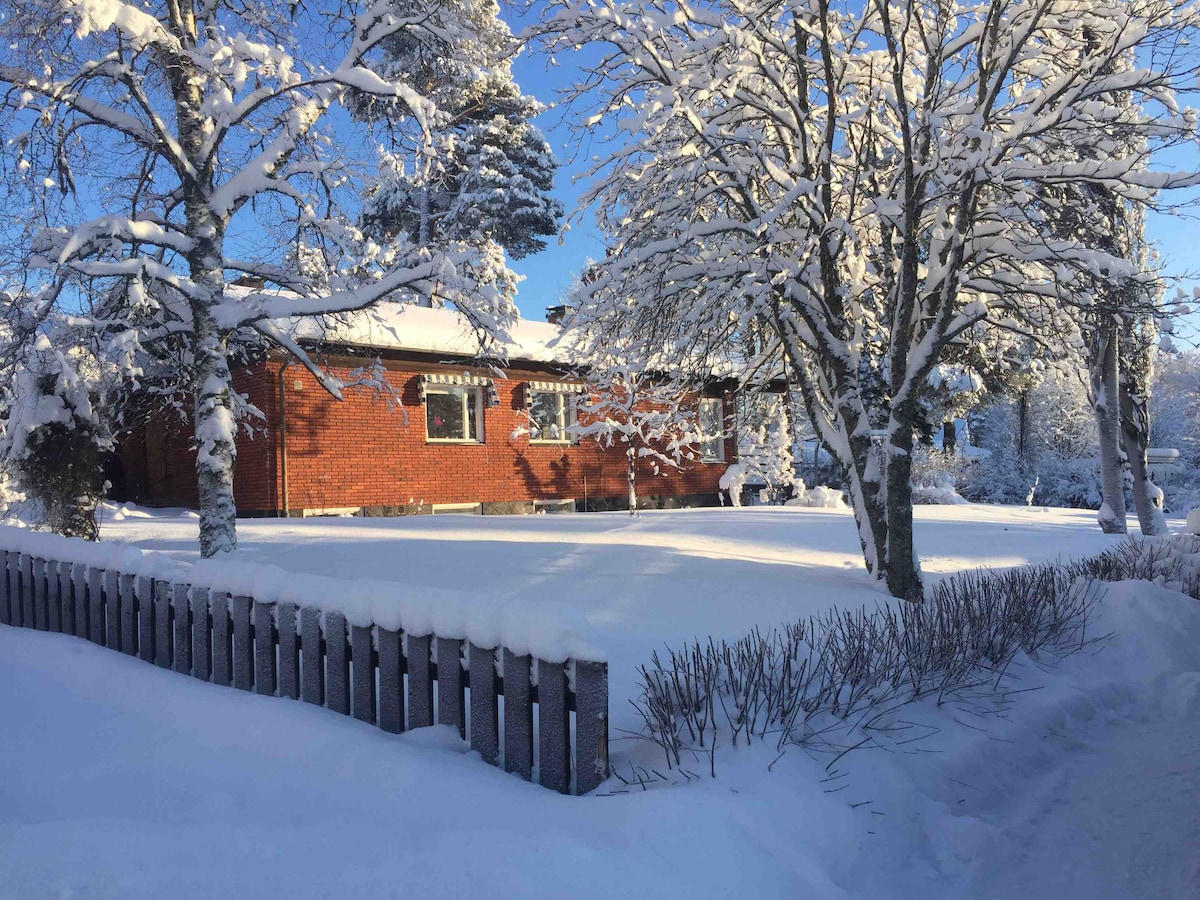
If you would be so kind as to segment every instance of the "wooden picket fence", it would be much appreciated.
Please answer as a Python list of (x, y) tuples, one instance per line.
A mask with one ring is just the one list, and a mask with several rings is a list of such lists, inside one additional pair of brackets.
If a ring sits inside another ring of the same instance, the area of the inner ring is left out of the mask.
[(455, 727), (485, 761), (531, 781), (536, 766), (540, 784), (558, 792), (586, 794), (608, 777), (608, 664), (583, 660), (555, 663), (454, 639), (348, 624), (343, 613), (287, 603), (267, 603), (191, 585), (0, 550), (0, 624), (70, 634), (201, 680), (266, 695), (300, 699), (396, 733), (437, 723)]

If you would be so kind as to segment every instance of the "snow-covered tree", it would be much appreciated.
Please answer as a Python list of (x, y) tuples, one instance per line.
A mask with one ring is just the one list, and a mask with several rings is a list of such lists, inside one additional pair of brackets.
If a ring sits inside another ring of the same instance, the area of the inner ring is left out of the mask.
[(794, 460), (792, 450), (794, 439), (788, 412), (788, 399), (786, 394), (759, 392), (745, 394), (739, 398), (736, 432), (738, 439), (738, 465), (743, 478), (749, 477), (765, 485), (767, 492), (773, 502), (783, 502), (795, 481)]
[(636, 474), (640, 462), (657, 474), (700, 459), (704, 443), (724, 440), (724, 423), (706, 431), (699, 415), (699, 399), (693, 387), (660, 373), (652, 373), (610, 354), (606, 357), (592, 356), (587, 373), (587, 391), (577, 407), (579, 422), (571, 429), (576, 436), (594, 440), (606, 447), (625, 445), (627, 466), (627, 489), (630, 515), (637, 515), (638, 501)]
[[(57, 349), (45, 333), (13, 350), (19, 355), (19, 367), (13, 380), (4, 388), (2, 404), (6, 414), (0, 421), (0, 464), (26, 499), (36, 501), (40, 520), (55, 533), (98, 540), (96, 509), (104, 494), (103, 456), (112, 449), (111, 413), (104, 407), (106, 387), (111, 387), (98, 361), (79, 349), (69, 355)], [(58, 323), (58, 329), (71, 327), (66, 323)]]
[[(1200, 19), (1196, 5), (1180, 0), (995, 0), (989, 2), (716, 0), (700, 5), (649, 5), (633, 0), (552, 0), (543, 28), (555, 53), (585, 46), (596, 59), (576, 94), (595, 101), (594, 121), (626, 136), (598, 166), (590, 195), (612, 246), (598, 267), (592, 293), (627, 298), (621, 320), (630, 338), (658, 351), (668, 339), (684, 359), (704, 360), (715, 345), (736, 342), (751, 321), (770, 322), (815, 428), (845, 470), (867, 566), (899, 597), (918, 598), (923, 591), (913, 538), (911, 470), (915, 423), (934, 368), (954, 338), (983, 322), (1047, 340), (1079, 341), (1074, 305), (1089, 277), (1133, 275), (1129, 260), (1069, 237), (1048, 237), (1039, 187), (1067, 183), (1094, 184), (1122, 199), (1153, 203), (1157, 192), (1198, 182), (1196, 174), (1155, 171), (1147, 162), (1152, 150), (1192, 139), (1196, 114), (1178, 107), (1173, 90), (1195, 85), (1196, 59), (1184, 46)], [(1072, 141), (1109, 151), (1102, 159), (1070, 160), (1057, 151)], [(872, 448), (873, 409), (883, 417), (886, 467)], [(872, 405), (864, 372), (878, 374), (886, 402)], [(1138, 67), (1115, 65), (1133, 57)]]
[(521, 94), (511, 74), (511, 62), (518, 46), (493, 0), (447, 0), (432, 6), (422, 0), (407, 0), (411, 7), (423, 6), (432, 21), (424, 30), (403, 32), (383, 43), (382, 75), (421, 86), (438, 110), (432, 120), (432, 146), (427, 146), (406, 107), (368, 95), (360, 96), (356, 111), (362, 119), (387, 123), (382, 178), (369, 188), (363, 217), (364, 229), (381, 241), (400, 239), (425, 245), (464, 242), (496, 247), (518, 259), (545, 247), (542, 238), (556, 232), (563, 209), (551, 195), (556, 164), (547, 142), (531, 121), (544, 107), (532, 98)]
[[(445, 149), (436, 101), (439, 74), (390, 73), (386, 47), (430, 38), (448, 54), (476, 37), (473, 24), (440, 14), (441, 5), (399, 0), (276, 4), (222, 0), (1, 0), (0, 10), (0, 116), (6, 201), (19, 200), (20, 234), (11, 218), (4, 239), (24, 248), (19, 277), (28, 336), (59, 309), (89, 321), (99, 352), (120, 365), (124, 378), (155, 382), (191, 394), (201, 509), (200, 544), (204, 556), (235, 548), (234, 426), (245, 405), (230, 385), (230, 358), (272, 347), (297, 356), (337, 396), (342, 387), (289, 338), (280, 321), (293, 316), (344, 313), (395, 299), (447, 292), (484, 331), (500, 330), (512, 315), (502, 262), (456, 232), (426, 243), (407, 233), (382, 246), (356, 226), (366, 168), (334, 130), (333, 110), (349, 98), (371, 97), (403, 114), (420, 157), (434, 162)], [(267, 289), (227, 290), (228, 283), (243, 275), (267, 284)], [(470, 139), (485, 145), (490, 133), (486, 124)], [(477, 72), (483, 63), (464, 60), (464, 71)]]

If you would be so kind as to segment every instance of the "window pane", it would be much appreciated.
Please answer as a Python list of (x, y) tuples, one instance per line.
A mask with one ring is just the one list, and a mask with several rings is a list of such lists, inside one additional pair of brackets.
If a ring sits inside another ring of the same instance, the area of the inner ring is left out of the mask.
[(721, 400), (717, 399), (707, 398), (701, 400), (699, 406), (699, 422), (704, 438), (701, 443), (701, 451), (704, 459), (723, 459), (723, 448), (722, 433), (723, 429)]
[(481, 391), (478, 387), (463, 391), (463, 398), (466, 410), (468, 427), (465, 438), (478, 441), (482, 439), (479, 418)]
[(531, 440), (565, 440), (565, 424), (563, 413), (564, 395), (550, 392), (534, 392), (530, 409), (531, 427)]
[(450, 388), (444, 390), (428, 391), (426, 395), (427, 427), (427, 437), (434, 439), (465, 439), (467, 436), (464, 430), (464, 390), (460, 388)]

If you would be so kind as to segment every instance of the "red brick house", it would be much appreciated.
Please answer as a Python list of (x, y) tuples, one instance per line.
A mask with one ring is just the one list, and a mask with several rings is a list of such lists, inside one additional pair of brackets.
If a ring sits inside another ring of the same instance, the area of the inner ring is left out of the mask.
[[(512, 331), (502, 371), (479, 363), (480, 341), (460, 312), (405, 306), (395, 311), (356, 315), (352, 326), (340, 325), (318, 334), (311, 322), (296, 335), (302, 342), (320, 339), (325, 369), (348, 382), (356, 369), (380, 359), (390, 393), (371, 388), (348, 388), (342, 401), (335, 400), (299, 362), (272, 356), (235, 374), (235, 386), (264, 414), (251, 435), (239, 434), (235, 494), (240, 516), (333, 514), (388, 515), (449, 512), (508, 513), (626, 508), (626, 459), (623, 446), (603, 447), (591, 436), (573, 440), (567, 432), (582, 385), (563, 349), (553, 345), (561, 330), (549, 322), (520, 322)], [(124, 499), (152, 506), (198, 506), (191, 424), (165, 415), (133, 431), (119, 446)], [(718, 479), (736, 452), (733, 438), (705, 446), (706, 460), (655, 475), (648, 464), (638, 474), (639, 493), (646, 506), (712, 505), (718, 503)], [(732, 413), (721, 385), (698, 397), (699, 413), (711, 418)]]

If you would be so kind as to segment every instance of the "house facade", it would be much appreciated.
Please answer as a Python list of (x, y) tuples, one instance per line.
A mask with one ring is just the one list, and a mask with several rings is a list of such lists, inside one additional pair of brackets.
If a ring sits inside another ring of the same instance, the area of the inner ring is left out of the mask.
[[(503, 368), (480, 363), (481, 341), (462, 315), (454, 311), (407, 307), (317, 331), (301, 328), (297, 338), (311, 344), (319, 339), (324, 369), (347, 384), (362, 379), (363, 367), (380, 362), (383, 383), (346, 388), (343, 401), (333, 398), (300, 362), (274, 356), (235, 373), (235, 388), (264, 415), (239, 434), (234, 492), (240, 515), (257, 516), (350, 514), (374, 516), (454, 512), (501, 514), (628, 508), (626, 446), (616, 439), (610, 447), (593, 437), (574, 438), (571, 430), (584, 386), (569, 366), (569, 352), (557, 346), (560, 329), (551, 323), (521, 322), (513, 329)], [(119, 445), (124, 499), (152, 506), (198, 506), (191, 424), (173, 414), (158, 416), (126, 437)], [(655, 507), (715, 505), (719, 502), (718, 480), (736, 451), (731, 437), (698, 447), (700, 459), (675, 469), (639, 462), (637, 474), (640, 505)], [(719, 384), (697, 395), (697, 414), (712, 422), (732, 413), (730, 395)]]

